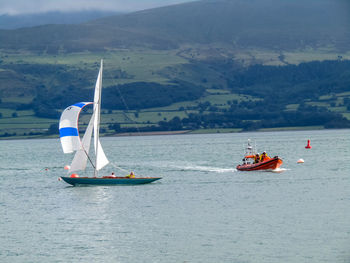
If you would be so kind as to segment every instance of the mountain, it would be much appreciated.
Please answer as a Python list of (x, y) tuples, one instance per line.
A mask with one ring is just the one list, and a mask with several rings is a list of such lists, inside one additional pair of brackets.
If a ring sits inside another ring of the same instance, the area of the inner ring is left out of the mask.
[(26, 27), (31, 27), (48, 24), (77, 24), (100, 18), (117, 14), (117, 12), (99, 11), (87, 11), (67, 12), (63, 12), (54, 11), (50, 12), (29, 14), (9, 15), (7, 14), (0, 15), (0, 29), (16, 29)]
[(105, 60), (103, 104), (103, 129), (107, 132), (120, 131), (222, 128), (253, 130), (262, 128), (314, 126), (332, 128), (350, 127), (350, 62), (349, 2), (345, 0), (205, 0), (101, 18), (77, 24), (54, 24), (0, 31), (0, 137), (30, 134), (44, 134), (46, 128), (55, 133), (54, 123), (58, 120), (61, 109), (78, 101), (90, 101), (100, 58)]
[(53, 53), (58, 52), (95, 51), (116, 48), (133, 48), (172, 49), (189, 44), (206, 45), (222, 45), (232, 48), (262, 48), (274, 50), (290, 50), (325, 47), (340, 50), (348, 50), (350, 41), (349, 21), (350, 3), (345, 0), (296, 0), (292, 1), (282, 0), (205, 0), (141, 11), (128, 14), (107, 17), (77, 25), (50, 25), (6, 31), (0, 30), (0, 48), (7, 49), (23, 49), (39, 51), (45, 50)]
[(178, 44), (210, 44), (223, 43), (229, 45), (244, 47), (246, 46), (276, 48), (298, 48), (308, 46), (327, 45), (331, 44), (340, 47), (346, 46), (344, 41), (349, 40), (350, 34), (348, 28), (350, 20), (349, 19), (350, 5), (348, 1), (316, 0), (303, 1), (299, 0), (290, 1), (281, 0), (208, 0), (167, 7), (148, 10), (117, 17), (110, 17), (97, 20), (89, 25), (100, 25), (110, 28), (115, 26), (131, 32), (151, 35), (163, 38)]

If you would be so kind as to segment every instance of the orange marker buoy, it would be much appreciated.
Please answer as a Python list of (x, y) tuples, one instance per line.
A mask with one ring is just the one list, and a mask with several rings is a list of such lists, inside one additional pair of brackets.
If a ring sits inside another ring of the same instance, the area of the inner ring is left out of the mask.
[(73, 175), (72, 173), (70, 177), (73, 178), (78, 178), (80, 176), (77, 174), (73, 173)]
[(307, 141), (307, 146), (304, 147), (307, 149), (311, 149), (312, 147), (310, 144), (310, 140)]
[(59, 176), (58, 181), (62, 181), (62, 178), (60, 177)]
[(296, 162), (299, 163), (304, 163), (304, 160), (302, 159), (300, 159)]
[(68, 165), (64, 166), (64, 168), (65, 170), (69, 170), (71, 168), (69, 167), (71, 166)]

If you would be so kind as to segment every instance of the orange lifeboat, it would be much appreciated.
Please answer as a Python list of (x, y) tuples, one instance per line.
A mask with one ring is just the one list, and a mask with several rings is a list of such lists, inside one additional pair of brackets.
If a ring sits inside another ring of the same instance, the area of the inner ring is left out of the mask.
[(243, 159), (243, 164), (236, 165), (236, 169), (240, 171), (247, 171), (268, 170), (274, 170), (280, 167), (283, 163), (282, 159), (281, 159), (277, 156), (271, 158), (267, 156), (265, 150), (262, 155), (259, 155), (256, 151), (255, 147), (253, 147), (251, 142), (249, 138), (248, 141), (246, 148), (245, 155)]
[(283, 160), (281, 159), (277, 156), (274, 157), (269, 159), (262, 162), (250, 164), (245, 164), (237, 165), (236, 169), (242, 171), (247, 171), (266, 170), (273, 170), (278, 168), (283, 164)]

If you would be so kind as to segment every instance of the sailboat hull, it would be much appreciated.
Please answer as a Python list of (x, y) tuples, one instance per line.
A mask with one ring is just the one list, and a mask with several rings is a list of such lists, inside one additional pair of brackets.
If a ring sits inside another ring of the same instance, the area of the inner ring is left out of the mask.
[[(82, 140), (80, 140), (78, 126), (80, 113), (85, 106), (92, 103), (88, 102), (82, 102), (71, 105), (64, 110), (61, 116), (59, 125), (61, 142), (64, 153), (70, 153), (75, 151), (76, 153), (71, 164), (71, 171), (83, 171), (86, 167), (87, 161), (89, 160), (94, 168), (94, 175), (97, 175), (97, 172), (109, 163), (101, 145), (99, 137), (100, 124), (101, 102), (102, 79), (103, 65), (103, 60), (101, 60), (101, 64), (95, 86), (93, 106), (93, 112), (90, 120)], [(72, 174), (71, 177), (61, 177), (65, 182), (74, 186), (79, 185), (133, 185), (150, 183), (160, 179), (160, 177), (139, 177), (135, 178), (125, 177), (103, 176), (105, 177), (79, 177)], [(94, 140), (95, 158), (95, 163), (93, 164), (90, 157), (89, 152), (92, 135)]]
[(90, 177), (78, 177), (74, 178), (68, 177), (61, 177), (65, 182), (74, 186), (83, 185), (130, 185), (145, 184), (153, 182), (157, 180), (161, 179), (161, 177), (149, 177), (138, 178), (116, 177), (114, 178), (110, 177), (106, 178)]

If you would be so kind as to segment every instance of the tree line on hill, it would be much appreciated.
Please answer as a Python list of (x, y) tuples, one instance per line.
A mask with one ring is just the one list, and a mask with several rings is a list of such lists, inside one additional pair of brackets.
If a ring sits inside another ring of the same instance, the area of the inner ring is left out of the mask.
[(203, 86), (196, 85), (183, 81), (176, 80), (171, 82), (170, 84), (164, 84), (145, 82), (137, 82), (114, 86), (105, 88), (103, 92), (103, 106), (107, 109), (117, 110), (140, 109), (159, 107), (167, 106), (177, 102), (195, 100), (199, 98), (204, 94), (205, 90)]
[(318, 100), (319, 96), (333, 94), (350, 91), (350, 60), (342, 61), (317, 61), (298, 64), (300, 65), (272, 66), (255, 65), (243, 70), (236, 70), (232, 71), (230, 67), (222, 70), (227, 72), (227, 76), (228, 85), (233, 91), (248, 94), (268, 100), (275, 100), (280, 104), (297, 103), (308, 100)]
[[(246, 68), (238, 66), (235, 61), (229, 60), (225, 61), (213, 61), (205, 62), (225, 78), (227, 85), (227, 89), (234, 93), (250, 95), (258, 99), (249, 101), (229, 101), (230, 108), (219, 108), (209, 102), (198, 104), (198, 113), (191, 113), (185, 118), (176, 117), (170, 121), (165, 120), (143, 129), (158, 130), (189, 129), (223, 127), (251, 130), (261, 128), (276, 127), (299, 126), (322, 125), (328, 128), (343, 127), (349, 127), (349, 121), (337, 113), (331, 111), (325, 107), (317, 107), (313, 103), (319, 101), (320, 96), (326, 95), (331, 98), (326, 102), (334, 106), (340, 103), (337, 96), (338, 93), (345, 93), (350, 91), (350, 61), (328, 61), (303, 63), (299, 65), (275, 66), (254, 65)], [(35, 96), (32, 102), (28, 104), (18, 103), (11, 106), (18, 110), (32, 109), (38, 117), (59, 119), (60, 110), (79, 101), (92, 101), (93, 91), (85, 87), (93, 87), (93, 79), (88, 78), (86, 74), (94, 75), (91, 70), (86, 73), (76, 69), (66, 69), (61, 66), (19, 65), (7, 65), (13, 71), (20, 72), (25, 75), (31, 73), (44, 83), (35, 87)], [(103, 107), (107, 110), (138, 110), (147, 108), (168, 106), (176, 102), (195, 100), (205, 96), (205, 88), (201, 85), (179, 80), (175, 80), (166, 84), (143, 82), (138, 82), (106, 87), (103, 92)], [(350, 108), (350, 96), (342, 98), (342, 104), (349, 112)], [(286, 109), (289, 104), (300, 105), (295, 109)], [(192, 66), (196, 67), (198, 62), (193, 62)], [(54, 78), (55, 82), (48, 80)]]
[[(185, 118), (176, 117), (168, 121), (160, 121), (157, 126), (149, 126), (141, 129), (145, 130), (174, 130), (208, 128), (242, 128), (246, 130), (253, 130), (263, 128), (302, 126), (323, 126), (327, 128), (350, 128), (350, 121), (337, 112), (332, 112), (326, 107), (314, 106), (313, 102), (319, 101), (320, 96), (328, 95), (331, 99), (327, 102), (332, 106), (343, 103), (337, 106), (345, 106), (348, 111), (350, 110), (350, 96), (343, 98), (343, 102), (337, 102), (337, 93), (350, 92), (350, 61), (328, 61), (303, 63), (299, 65), (275, 66), (254, 65), (247, 68), (240, 68), (233, 60), (222, 62), (210, 62), (210, 66), (221, 72), (226, 77), (227, 85), (234, 93), (247, 94), (261, 99), (260, 100), (239, 102), (231, 101), (229, 109), (219, 109), (208, 102), (198, 105), (198, 113), (192, 113)], [(286, 110), (289, 104), (300, 105), (294, 110)], [(119, 131), (131, 131), (130, 128), (120, 128)]]
[[(105, 88), (102, 94), (103, 108), (109, 110), (117, 110), (140, 109), (167, 106), (177, 102), (195, 100), (201, 97), (205, 93), (205, 88), (201, 86), (182, 81), (174, 81), (169, 84), (162, 84), (150, 82), (137, 82), (114, 86)], [(37, 117), (50, 118), (58, 118), (59, 116), (57, 109), (63, 109), (69, 105), (73, 104), (80, 101), (92, 101), (93, 90), (88, 90), (81, 87), (74, 87), (70, 85), (65, 89), (47, 89), (44, 85), (36, 86), (37, 94), (31, 104), (22, 104), (17, 107), (18, 110), (29, 109), (33, 109)]]
[(240, 103), (234, 102), (228, 110), (224, 109), (218, 109), (205, 114), (205, 111), (195, 113), (191, 113), (186, 117), (182, 118), (176, 117), (168, 121), (165, 120), (158, 122), (158, 125), (151, 125), (139, 128), (133, 127), (121, 127), (120, 124), (112, 124), (108, 127), (116, 132), (160, 131), (187, 130), (225, 128), (240, 128), (246, 131), (250, 131), (265, 128), (298, 127), (313, 126), (323, 126), (326, 128), (350, 128), (350, 121), (345, 118), (341, 114), (332, 112), (323, 107), (312, 106), (301, 104), (296, 111), (282, 111), (278, 109), (274, 110), (264, 107), (263, 102), (257, 103), (261, 105), (252, 108), (243, 105), (253, 105), (250, 103)]

